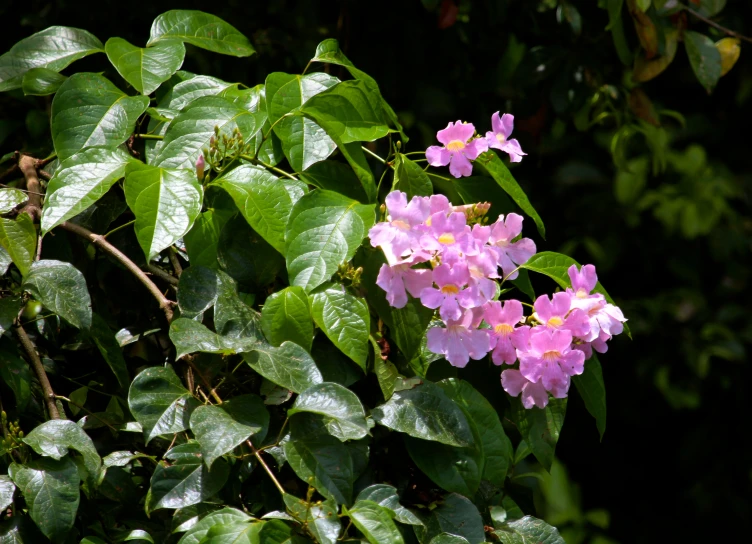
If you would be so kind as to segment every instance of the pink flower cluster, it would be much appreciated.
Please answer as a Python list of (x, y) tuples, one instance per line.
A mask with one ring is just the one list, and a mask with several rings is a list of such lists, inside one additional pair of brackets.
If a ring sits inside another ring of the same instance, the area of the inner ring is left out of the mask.
[(490, 148), (495, 148), (505, 152), (509, 155), (511, 162), (520, 162), (525, 154), (516, 139), (509, 139), (514, 127), (514, 116), (506, 113), (502, 116), (497, 112), (492, 115), (492, 131), (488, 131), (485, 137), (475, 135), (475, 128), (473, 124), (458, 121), (454, 123), (450, 122), (446, 128), (437, 132), (437, 139), (444, 146), (431, 146), (426, 151), (426, 158), (431, 166), (449, 166), (450, 173), (456, 178), (472, 175), (472, 161)]
[(381, 267), (376, 284), (386, 292), (386, 299), (392, 307), (401, 308), (407, 304), (409, 294), (428, 308), (436, 309), (445, 326), (430, 328), (427, 333), (427, 349), (445, 357), (450, 364), (462, 368), (471, 360), (480, 360), (490, 352), (495, 365), (514, 365), (519, 359), (519, 367), (503, 370), (501, 377), (503, 389), (513, 396), (520, 396), (524, 407), (546, 407), (550, 393), (556, 398), (566, 397), (572, 376), (583, 373), (585, 359), (595, 351), (605, 352), (607, 339), (622, 332), (625, 319), (619, 308), (607, 302), (602, 294), (592, 292), (598, 282), (594, 266), (586, 265), (579, 270), (573, 265), (568, 271), (573, 287), (549, 297), (543, 294), (534, 302), (532, 316), (524, 316), (522, 303), (517, 300), (497, 301), (497, 280), (516, 279), (520, 267), (536, 252), (534, 241), (520, 237), (523, 218), (513, 213), (501, 217), (492, 225), (468, 225), (466, 215), (453, 206), (445, 196), (414, 197), (408, 202), (405, 193), (393, 191), (386, 198), (387, 220), (374, 225), (369, 233), (371, 244), (382, 249), (388, 262)]

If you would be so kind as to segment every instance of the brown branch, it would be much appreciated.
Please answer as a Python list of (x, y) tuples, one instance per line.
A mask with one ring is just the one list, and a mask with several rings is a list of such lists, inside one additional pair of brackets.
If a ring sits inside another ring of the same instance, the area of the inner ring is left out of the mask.
[(107, 241), (102, 235), (96, 234), (81, 226), (66, 221), (61, 224), (60, 227), (88, 240), (105, 252), (116, 259), (140, 280), (158, 302), (160, 307), (164, 313), (168, 323), (172, 321), (174, 315), (172, 308), (174, 303), (167, 298), (144, 272), (124, 254), (114, 246)]
[(42, 212), (42, 189), (37, 172), (37, 159), (28, 155), (20, 154), (18, 161), (18, 165), (25, 178), (28, 197), (28, 201), (25, 206), (21, 209), (21, 213), (26, 213), (31, 216), (33, 220), (40, 220)]
[(60, 419), (60, 415), (56, 403), (56, 396), (52, 388), (43, 365), (34, 345), (28, 336), (21, 324), (17, 321), (14, 325), (14, 331), (19, 341), (31, 362), (32, 367), (42, 388), (47, 406), (49, 415), (51, 419)]
[(38, 169), (38, 176), (48, 181), (53, 177), (51, 174), (44, 170), (40, 169)]
[(163, 270), (150, 262), (148, 265), (147, 263), (147, 268), (150, 273), (174, 286), (177, 286), (179, 282), (178, 279)]
[(266, 463), (261, 456), (261, 452), (255, 448), (249, 439), (245, 441), (251, 449), (252, 452), (263, 467), (281, 494), (284, 495), (285, 491), (284, 489), (274, 474)]
[(725, 27), (702, 15), (694, 10), (688, 6), (685, 6), (685, 10), (698, 19), (715, 28), (729, 35), (750, 43), (752, 43), (752, 38), (746, 36)]
[(183, 270), (178, 258), (176, 251), (171, 247), (166, 248), (168, 252), (168, 256), (176, 276), (180, 278)]

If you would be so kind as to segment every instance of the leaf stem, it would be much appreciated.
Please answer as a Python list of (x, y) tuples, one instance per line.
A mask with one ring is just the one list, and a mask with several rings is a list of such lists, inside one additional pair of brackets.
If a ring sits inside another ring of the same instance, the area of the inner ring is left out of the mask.
[(42, 388), (50, 419), (60, 419), (60, 415), (55, 401), (56, 396), (52, 388), (43, 365), (34, 345), (28, 336), (25, 330), (18, 320), (14, 325), (14, 331), (20, 343), (31, 362), (31, 365)]
[(384, 164), (387, 164), (387, 161), (364, 146), (360, 146), (364, 151)]
[(176, 250), (171, 246), (167, 248), (168, 253), (168, 257), (173, 268), (176, 277), (179, 279), (181, 275), (183, 270), (178, 258)]
[(96, 419), (114, 431), (117, 432), (116, 428), (96, 414), (90, 411), (82, 405), (77, 403), (73, 401), (67, 397), (59, 395), (56, 395), (55, 398), (58, 399), (63, 400), (76, 407), (84, 411), (89, 415)]
[(107, 237), (115, 232), (132, 224), (137, 220), (134, 219), (132, 220), (127, 222), (115, 228), (103, 235), (104, 238), (108, 238)]
[(281, 494), (284, 495), (285, 491), (280, 483), (269, 467), (263, 459), (260, 452), (255, 448), (249, 438), (246, 442), (259, 462), (263, 467)]
[(163, 135), (153, 134), (134, 134), (135, 137), (140, 139), (149, 140), (161, 140), (165, 139)]
[(752, 44), (752, 38), (746, 36), (736, 32), (721, 25), (702, 15), (688, 6), (686, 5), (682, 5), (683, 9), (698, 19), (715, 28), (729, 35), (745, 41)]
[(256, 158), (252, 157), (248, 155), (240, 155), (240, 158), (262, 166), (268, 169), (286, 177), (293, 180), (298, 180), (298, 178), (291, 174), (287, 172), (272, 165), (266, 163)]
[(148, 271), (162, 280), (167, 282), (171, 285), (176, 286), (179, 284), (179, 280), (170, 274), (166, 272), (152, 263), (148, 263), (147, 266)]
[(414, 152), (401, 153), (406, 156), (413, 155), (425, 155), (425, 152), (423, 151), (412, 151)]
[(436, 178), (451, 182), (452, 181), (451, 178), (446, 177), (442, 176), (429, 172), (425, 171), (428, 176), (436, 177)]

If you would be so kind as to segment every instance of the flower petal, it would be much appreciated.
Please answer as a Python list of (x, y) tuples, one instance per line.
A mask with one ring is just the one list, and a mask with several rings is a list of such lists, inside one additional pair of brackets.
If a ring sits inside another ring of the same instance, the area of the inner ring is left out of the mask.
[(437, 146), (430, 146), (426, 151), (426, 157), (430, 165), (435, 167), (442, 166), (446, 166), (450, 161), (452, 155), (450, 151), (445, 148)]

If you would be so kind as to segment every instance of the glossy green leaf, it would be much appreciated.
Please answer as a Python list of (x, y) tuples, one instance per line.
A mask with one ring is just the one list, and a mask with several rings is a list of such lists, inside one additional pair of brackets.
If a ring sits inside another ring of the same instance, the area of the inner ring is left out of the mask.
[(200, 544), (260, 544), (260, 533), (265, 523), (257, 522), (259, 523), (237, 523), (214, 525), (208, 532)]
[(165, 94), (159, 101), (159, 107), (179, 112), (194, 101), (205, 96), (216, 96), (232, 86), (232, 84), (211, 76), (205, 75), (199, 75), (183, 71), (178, 71), (170, 81), (178, 80)]
[[(0, 342), (0, 377), (10, 389), (13, 393), (17, 409), (23, 411), (26, 407), (31, 399), (31, 390), (32, 376), (28, 365), (24, 360), (20, 358), (14, 346), (9, 341), (7, 344)], [(0, 305), (6, 300), (11, 299), (0, 299)], [(18, 313), (18, 308), (17, 306), (13, 319)]]
[(411, 160), (403, 154), (398, 153), (395, 159), (394, 170), (394, 178), (393, 189), (407, 193), (408, 202), (414, 196), (430, 196), (433, 192), (433, 186), (429, 177), (420, 165)]
[(402, 523), (410, 525), (422, 525), (422, 522), (411, 511), (400, 504), (396, 488), (390, 485), (384, 484), (374, 484), (362, 490), (356, 498), (356, 502), (363, 500), (372, 501), (389, 510), (390, 510), (396, 520)]
[(255, 51), (248, 39), (235, 28), (218, 17), (201, 11), (193, 10), (170, 10), (158, 16), (153, 22), (147, 47), (157, 42), (178, 40), (213, 52), (240, 57), (251, 56)]
[(121, 76), (141, 94), (148, 95), (155, 91), (159, 86), (170, 78), (183, 64), (185, 53), (185, 48), (181, 41), (164, 41), (156, 43), (152, 47), (142, 48), (133, 45), (121, 38), (113, 37), (106, 42), (105, 49), (108, 58)]
[(24, 74), (33, 68), (45, 68), (57, 72), (62, 70), (74, 61), (91, 54), (103, 51), (103, 45), (97, 38), (87, 31), (69, 27), (53, 26), (24, 39), (17, 43), (6, 53), (0, 56), (0, 92), (15, 89), (21, 87)]
[(469, 425), (475, 436), (473, 441), (469, 446), (463, 447), (450, 446), (443, 444), (406, 436), (405, 441), (408, 453), (419, 469), (437, 485), (446, 491), (459, 493), (466, 496), (474, 496), (480, 484), (485, 460), (479, 434), (471, 421)]
[(183, 238), (192, 266), (201, 266), (212, 268), (218, 268), (218, 248), (219, 240), (222, 229), (232, 214), (222, 210), (209, 209), (198, 215), (190, 231), (185, 234)]
[(4, 275), (7, 272), (8, 268), (12, 262), (12, 259), (5, 248), (0, 244), (0, 275)]
[(32, 219), (28, 214), (24, 213), (18, 215), (16, 219), (12, 219), (0, 218), (0, 244), (7, 252), (23, 276), (26, 276), (29, 272), (36, 255), (37, 239), (37, 232)]
[(150, 260), (183, 236), (190, 228), (201, 210), (203, 191), (194, 171), (172, 169), (149, 166), (138, 162), (133, 162), (126, 165), (124, 189), (127, 204), (136, 216), (134, 229), (140, 245), (147, 259)]
[(376, 422), (393, 430), (405, 433), (416, 438), (438, 442), (452, 446), (466, 446), (472, 444), (473, 436), (469, 424), (461, 408), (445, 394), (443, 390), (431, 382), (424, 382), (414, 388), (395, 392), (390, 400), (372, 410), (372, 416)]
[(64, 420), (50, 420), (34, 428), (23, 440), (28, 445), (38, 454), (52, 459), (59, 460), (68, 454), (69, 449), (73, 449), (81, 454), (91, 481), (96, 481), (99, 476), (101, 465), (101, 459), (91, 438), (74, 421)]
[(308, 388), (299, 395), (291, 409), (287, 411), (288, 416), (301, 412), (313, 413), (322, 416), (325, 425), (329, 433), (342, 441), (359, 439), (365, 437), (368, 433), (368, 427), (363, 406), (355, 393), (339, 384), (324, 382)]
[(269, 414), (265, 407), (261, 398), (255, 395), (248, 394), (237, 396), (218, 405), (203, 405), (195, 409), (190, 419), (190, 427), (200, 445), (201, 453), (207, 467), (211, 468), (213, 462), (253, 436), (253, 442), (262, 442), (267, 432), (269, 421)]
[(465, 411), (468, 418), (475, 426), (480, 436), (485, 460), (482, 472), (482, 478), (498, 486), (503, 487), (507, 472), (512, 462), (513, 450), (511, 442), (505, 433), (496, 410), (484, 396), (480, 393), (467, 381), (452, 378), (443, 380), (436, 384)]
[(323, 382), (323, 377), (310, 355), (301, 347), (289, 341), (285, 341), (278, 347), (260, 343), (253, 346), (249, 352), (243, 354), (245, 361), (257, 372), (272, 382), (295, 393), (300, 393), (312, 386)]
[(427, 542), (443, 533), (447, 533), (465, 538), (471, 544), (479, 544), (485, 542), (484, 524), (478, 509), (469, 499), (457, 494), (453, 493), (446, 496), (439, 506), (421, 516), (424, 526), (414, 526), (413, 529), (421, 542)]
[(368, 198), (360, 183), (359, 179), (352, 169), (342, 162), (331, 160), (326, 160), (315, 163), (304, 171), (300, 173), (300, 178), (309, 184), (318, 188), (336, 192), (360, 202), (368, 202)]
[(320, 125), (331, 137), (339, 139), (344, 143), (375, 140), (387, 135), (389, 131), (382, 107), (380, 97), (361, 80), (351, 80), (342, 82), (312, 97), (301, 107), (300, 111)]
[(127, 390), (130, 384), (130, 378), (126, 363), (122, 353), (122, 349), (117, 340), (114, 333), (109, 327), (103, 318), (94, 312), (92, 315), (92, 323), (90, 331), (91, 338), (117, 379), (122, 389)]
[(313, 503), (309, 503), (301, 499), (285, 493), (283, 497), (287, 509), (294, 518), (302, 523), (307, 524), (308, 529), (320, 544), (335, 544), (342, 530), (341, 523), (338, 516), (336, 503), (330, 500)]
[[(571, 288), (571, 281), (568, 275), (567, 270), (573, 265), (580, 267), (579, 263), (569, 256), (553, 252), (541, 252), (532, 256), (522, 267), (523, 268), (548, 276), (556, 282), (562, 289)], [(598, 281), (592, 293), (602, 293), (608, 302), (615, 305), (613, 300), (603, 287)], [(625, 322), (624, 330), (631, 339), (631, 333), (627, 324)]]
[(61, 317), (71, 324), (80, 329), (90, 329), (92, 318), (91, 301), (84, 276), (79, 270), (69, 263), (53, 260), (41, 260), (33, 263), (29, 272), (24, 281), (23, 288), (30, 293), (47, 308)]
[(366, 500), (359, 500), (347, 512), (354, 525), (356, 526), (371, 544), (379, 544), (387, 542), (397, 544), (404, 544), (404, 540), (400, 532), (392, 519), (389, 510), (372, 501)]
[(261, 314), (261, 326), (265, 336), (272, 345), (278, 346), (283, 342), (288, 340), (304, 348), (310, 352), (312, 345), (314, 332), (309, 299), (302, 287), (290, 286), (269, 296), (265, 302)]
[(431, 539), (430, 544), (469, 544), (468, 540), (463, 537), (455, 535), (448, 533), (442, 533)]
[(595, 419), (601, 441), (606, 428), (606, 394), (601, 365), (595, 353), (586, 361), (584, 371), (581, 375), (573, 376), (572, 380), (583, 400), (588, 411)]
[(41, 224), (43, 233), (48, 232), (61, 223), (79, 214), (105, 195), (112, 185), (124, 176), (126, 165), (137, 161), (123, 150), (102, 148), (91, 148), (79, 152), (64, 161), (49, 182), (47, 190)]
[(345, 158), (360, 182), (362, 188), (366, 195), (366, 202), (373, 203), (377, 201), (377, 188), (374, 176), (366, 160), (362, 147), (359, 142), (349, 143), (345, 143), (340, 140), (338, 136), (332, 136), (333, 139), (337, 145), (341, 154)]
[(67, 77), (60, 74), (57, 71), (46, 68), (41, 67), (33, 68), (24, 74), (22, 80), (22, 88), (24, 95), (41, 96), (45, 96), (53, 94), (58, 90)]
[(23, 304), (21, 297), (9, 295), (0, 299), (0, 336), (6, 331), (10, 330)]
[(195, 172), (195, 162), (203, 150), (209, 148), (211, 138), (215, 136), (215, 127), (219, 128), (220, 138), (224, 135), (230, 137), (237, 128), (247, 143), (261, 127), (257, 124), (256, 115), (228, 99), (217, 96), (204, 96), (191, 102), (169, 125), (164, 135), (164, 139), (152, 162), (156, 166), (190, 169)]
[(14, 493), (16, 488), (9, 476), (4, 475), (0, 475), (0, 510), (4, 511), (12, 504), (13, 500)]
[(332, 499), (341, 504), (350, 504), (352, 499), (353, 483), (356, 477), (353, 461), (347, 446), (335, 437), (331, 436), (321, 424), (315, 420), (313, 415), (303, 414), (290, 420), (290, 437), (284, 444), (284, 450), (287, 461), (298, 476), (305, 482), (313, 486), (324, 496)]
[(68, 457), (59, 460), (41, 459), (22, 464), (12, 463), (8, 468), (9, 475), (25, 499), (29, 514), (44, 535), (51, 540), (64, 540), (73, 526), (80, 501), (79, 482), (79, 473), (75, 463)]
[(329, 279), (341, 263), (352, 258), (375, 219), (373, 206), (362, 205), (341, 195), (329, 191), (315, 190), (302, 197), (295, 205), (289, 219), (285, 234), (287, 246), (286, 258), (290, 284), (300, 286), (309, 292)]
[(265, 169), (254, 165), (244, 164), (223, 175), (214, 182), (230, 194), (241, 213), (255, 231), (283, 255), (285, 254), (285, 237), (284, 232), (295, 202), (280, 179)]
[(165, 458), (172, 462), (169, 466), (163, 463), (158, 464), (153, 473), (146, 506), (147, 513), (163, 508), (170, 509), (183, 508), (204, 501), (222, 489), (228, 478), (230, 470), (225, 460), (219, 460), (213, 464), (211, 470), (204, 464), (198, 443), (193, 441), (174, 447), (165, 454)]
[(53, 100), (51, 110), (51, 130), (56, 152), (60, 159), (65, 160), (83, 149), (91, 147), (104, 147), (113, 149), (128, 139), (134, 129), (137, 120), (150, 104), (146, 96), (128, 96), (100, 74), (88, 73), (77, 73), (68, 78), (60, 87)]
[(236, 214), (222, 228), (217, 246), (217, 256), (220, 267), (240, 284), (252, 286), (259, 289), (265, 289), (284, 271), (285, 261), (281, 254), (270, 245), (250, 227), (245, 219), (240, 214)]
[(338, 348), (360, 366), (365, 372), (368, 355), (368, 341), (370, 326), (370, 317), (367, 304), (364, 299), (352, 295), (340, 284), (329, 283), (319, 287), (311, 295), (311, 314), (315, 323)]
[(176, 349), (176, 357), (181, 357), (194, 352), (215, 353), (227, 355), (243, 352), (255, 348), (259, 340), (253, 336), (244, 338), (218, 334), (195, 320), (186, 318), (177, 318), (170, 325), (169, 336)]
[(684, 42), (689, 60), (696, 77), (709, 94), (712, 91), (720, 78), (722, 69), (721, 62), (721, 56), (713, 41), (708, 37), (695, 31), (686, 31), (684, 34)]
[(142, 426), (146, 443), (159, 435), (177, 433), (189, 428), (189, 420), (192, 412), (199, 404), (184, 387), (172, 369), (164, 367), (152, 367), (144, 370), (136, 376), (130, 387), (128, 397), (128, 405), (131, 413)]
[(555, 450), (564, 420), (567, 403), (567, 398), (562, 399), (550, 399), (548, 405), (543, 409), (535, 407), (531, 409), (524, 409), (518, 399), (512, 400), (513, 414), (519, 431), (522, 437), (528, 444), (533, 454), (545, 469), (549, 472), (554, 459)]
[(228, 507), (210, 513), (200, 520), (180, 538), (178, 544), (200, 544), (211, 528), (215, 526), (236, 523), (248, 522), (252, 519), (249, 515), (239, 510)]
[(493, 532), (503, 544), (565, 544), (564, 540), (561, 536), (556, 528), (539, 519), (530, 516), (526, 516), (521, 519), (509, 522), (499, 529)]
[(527, 196), (504, 163), (495, 152), (490, 151), (483, 154), (479, 157), (478, 162), (483, 165), (489, 174), (497, 183), (521, 209), (525, 214), (532, 218), (541, 237), (545, 239), (545, 227), (541, 218), (530, 202)]
[(4, 214), (10, 212), (19, 205), (27, 201), (28, 199), (25, 193), (19, 189), (11, 188), (0, 188), (0, 214)]

